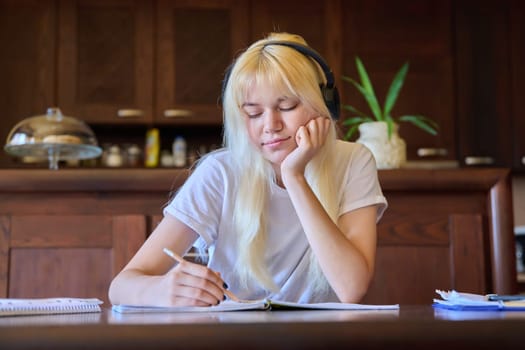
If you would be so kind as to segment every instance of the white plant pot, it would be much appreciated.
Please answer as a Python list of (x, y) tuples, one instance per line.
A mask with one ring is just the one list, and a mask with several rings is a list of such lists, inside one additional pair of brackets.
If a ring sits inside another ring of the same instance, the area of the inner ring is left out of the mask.
[(406, 161), (406, 144), (404, 140), (399, 137), (397, 124), (393, 127), (391, 138), (388, 137), (388, 127), (386, 122), (368, 122), (359, 125), (359, 131), (360, 135), (356, 142), (363, 144), (371, 151), (376, 161), (377, 169), (392, 169), (401, 167)]

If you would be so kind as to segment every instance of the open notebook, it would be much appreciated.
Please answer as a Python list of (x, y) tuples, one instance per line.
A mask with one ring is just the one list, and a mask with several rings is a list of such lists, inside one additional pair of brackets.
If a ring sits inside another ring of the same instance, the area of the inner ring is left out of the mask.
[(101, 312), (100, 304), (104, 303), (100, 300), (95, 298), (76, 298), (62, 297), (60, 298), (32, 298), (28, 299), (6, 298), (0, 299), (0, 316), (36, 315), (45, 314), (65, 314), (76, 313)]
[(398, 304), (392, 305), (372, 305), (362, 304), (340, 303), (310, 303), (310, 304), (276, 301), (266, 299), (262, 300), (235, 302), (231, 300), (227, 300), (215, 306), (203, 307), (194, 306), (178, 307), (165, 307), (143, 306), (121, 305), (113, 305), (111, 310), (121, 313), (159, 313), (182, 312), (209, 312), (232, 311), (255, 310), (274, 310), (285, 309), (308, 310), (306, 309), (319, 310), (391, 310), (400, 308)]

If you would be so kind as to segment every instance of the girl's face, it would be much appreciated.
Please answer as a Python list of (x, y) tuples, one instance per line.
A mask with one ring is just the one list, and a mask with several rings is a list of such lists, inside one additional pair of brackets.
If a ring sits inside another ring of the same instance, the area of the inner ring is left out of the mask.
[(296, 132), (300, 126), (304, 125), (316, 116), (313, 113), (307, 110), (298, 98), (284, 95), (277, 91), (272, 85), (267, 82), (261, 82), (251, 87), (248, 91), (245, 101), (242, 106), (245, 116), (245, 120), (248, 133), (250, 140), (260, 151), (265, 159), (269, 161), (277, 172), (279, 172), (281, 162), (297, 147), (295, 138)]

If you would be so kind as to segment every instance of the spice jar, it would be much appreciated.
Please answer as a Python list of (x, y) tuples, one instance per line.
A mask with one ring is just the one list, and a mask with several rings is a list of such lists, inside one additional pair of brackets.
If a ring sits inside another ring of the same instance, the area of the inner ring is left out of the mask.
[(142, 151), (138, 145), (134, 144), (131, 144), (127, 146), (126, 151), (126, 165), (130, 167), (140, 167), (142, 163), (142, 156), (141, 158)]
[(111, 167), (121, 167), (123, 164), (123, 159), (120, 147), (117, 145), (113, 145), (109, 147), (108, 153), (106, 159), (106, 166)]

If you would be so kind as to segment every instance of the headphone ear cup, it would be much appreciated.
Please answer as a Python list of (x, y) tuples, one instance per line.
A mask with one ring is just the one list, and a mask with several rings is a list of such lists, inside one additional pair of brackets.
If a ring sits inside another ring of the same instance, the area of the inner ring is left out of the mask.
[(228, 82), (230, 75), (234, 65), (235, 61), (229, 65), (225, 71), (223, 80), (222, 82), (220, 100), (221, 104), (222, 104), (224, 100), (224, 96), (225, 92)]
[(325, 103), (331, 115), (332, 119), (337, 120), (339, 119), (340, 109), (340, 98), (338, 90), (336, 86), (330, 87), (326, 87), (328, 86), (320, 85), (321, 91)]

